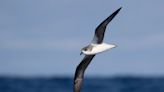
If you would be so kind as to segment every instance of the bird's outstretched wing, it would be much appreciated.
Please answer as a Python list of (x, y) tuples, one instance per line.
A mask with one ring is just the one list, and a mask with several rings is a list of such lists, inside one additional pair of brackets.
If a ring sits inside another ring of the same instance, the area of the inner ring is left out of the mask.
[(74, 92), (80, 92), (81, 87), (83, 79), (84, 73), (87, 67), (94, 57), (96, 55), (86, 55), (79, 65), (77, 66), (74, 78)]
[(101, 44), (103, 40), (104, 36), (105, 30), (108, 24), (117, 14), (121, 9), (121, 7), (118, 9), (112, 14), (108, 17), (96, 28), (94, 37), (92, 43)]

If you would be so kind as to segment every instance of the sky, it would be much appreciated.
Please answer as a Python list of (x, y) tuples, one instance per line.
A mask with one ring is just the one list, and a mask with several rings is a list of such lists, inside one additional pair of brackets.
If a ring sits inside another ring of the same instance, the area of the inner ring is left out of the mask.
[(109, 51), (96, 55), (92, 62), (87, 69), (86, 76), (105, 76), (126, 75), (149, 76), (163, 76), (164, 74), (164, 11), (163, 0), (1, 0), (0, 3), (0, 76), (8, 75), (17, 76), (73, 76), (77, 65), (80, 63), (84, 56), (80, 56), (80, 52), (81, 48), (89, 44), (93, 38), (95, 29), (99, 24), (101, 22), (112, 13), (119, 8), (122, 7), (121, 11), (118, 14), (107, 27), (105, 35), (104, 42), (117, 45), (117, 47)]

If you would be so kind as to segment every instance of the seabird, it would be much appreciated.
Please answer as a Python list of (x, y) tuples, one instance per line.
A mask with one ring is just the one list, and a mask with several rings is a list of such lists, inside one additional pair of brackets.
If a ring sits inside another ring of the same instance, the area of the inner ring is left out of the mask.
[(117, 46), (112, 44), (103, 43), (104, 34), (107, 26), (109, 23), (117, 14), (121, 9), (121, 7), (118, 9), (112, 14), (108, 17), (96, 28), (94, 37), (91, 43), (87, 46), (81, 49), (81, 54), (84, 54), (85, 56), (81, 62), (77, 67), (75, 72), (74, 81), (74, 92), (80, 92), (81, 87), (84, 75), (84, 73), (87, 67), (91, 61), (97, 53), (100, 53), (113, 48)]

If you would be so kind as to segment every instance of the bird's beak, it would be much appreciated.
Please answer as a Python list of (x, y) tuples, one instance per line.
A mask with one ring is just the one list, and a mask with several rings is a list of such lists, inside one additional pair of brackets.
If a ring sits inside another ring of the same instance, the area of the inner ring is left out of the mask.
[(81, 51), (80, 55), (84, 54), (82, 53)]

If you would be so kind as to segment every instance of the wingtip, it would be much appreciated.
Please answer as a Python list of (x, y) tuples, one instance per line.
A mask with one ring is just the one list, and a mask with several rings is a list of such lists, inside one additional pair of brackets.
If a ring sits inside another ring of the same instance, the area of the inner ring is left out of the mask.
[(118, 12), (123, 8), (121, 7), (119, 8), (112, 14), (113, 17), (118, 14), (116, 13), (120, 13)]
[(123, 8), (121, 7), (116, 11), (118, 12)]

